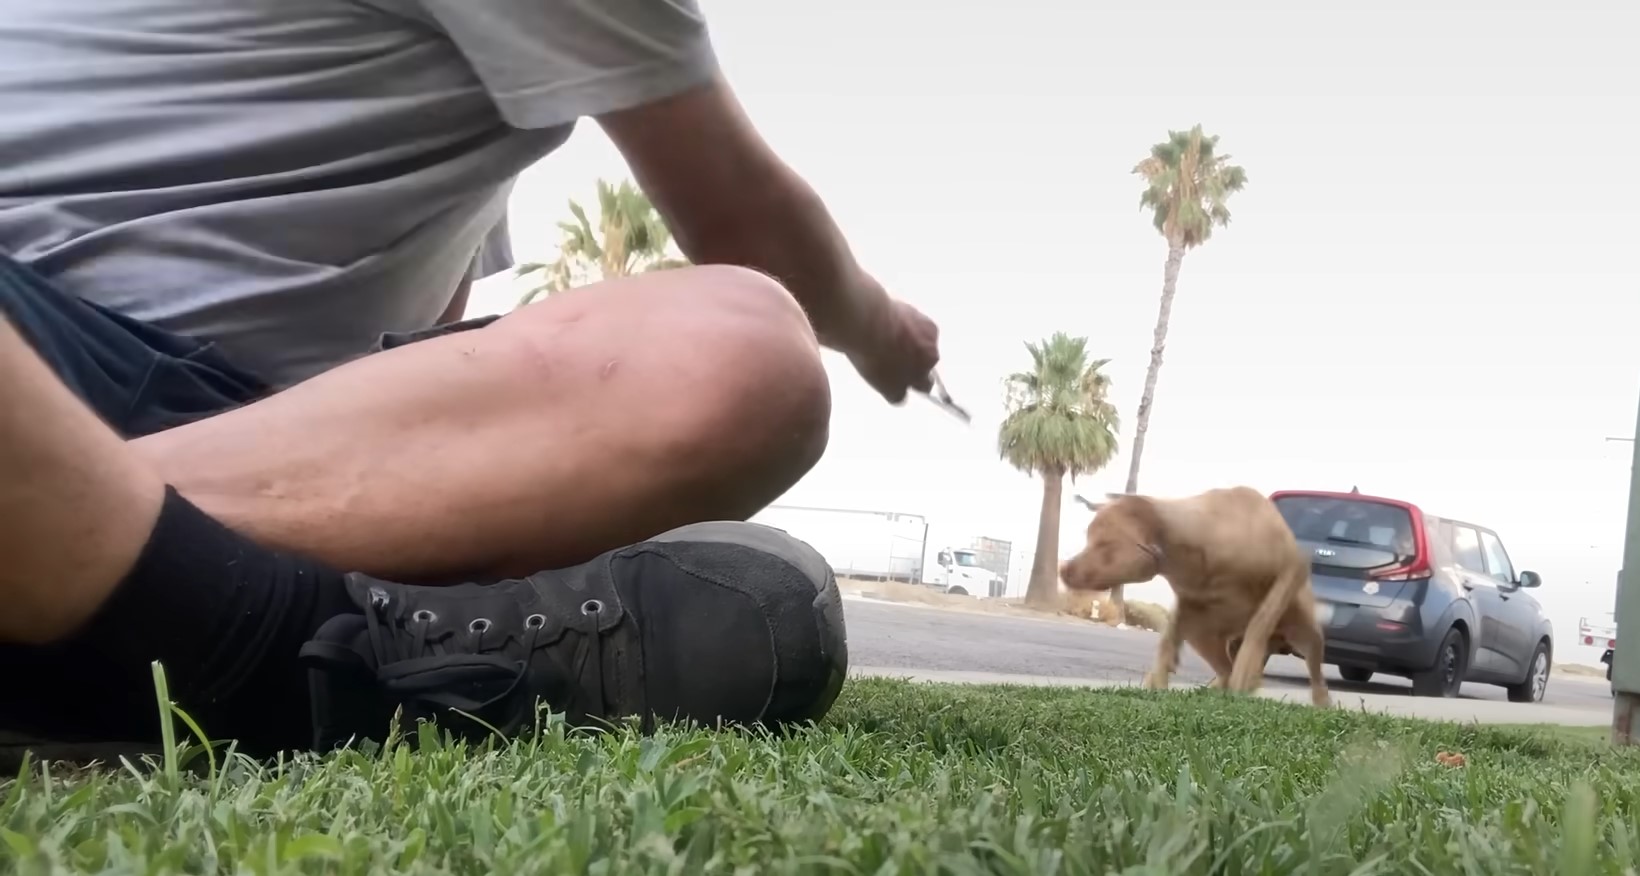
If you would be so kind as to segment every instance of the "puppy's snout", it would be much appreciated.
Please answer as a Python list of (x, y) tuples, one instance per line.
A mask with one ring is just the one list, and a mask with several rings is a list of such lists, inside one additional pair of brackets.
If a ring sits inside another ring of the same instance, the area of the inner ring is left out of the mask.
[(1078, 585), (1078, 570), (1074, 558), (1062, 562), (1059, 567), (1059, 577), (1061, 582), (1069, 587), (1074, 587)]

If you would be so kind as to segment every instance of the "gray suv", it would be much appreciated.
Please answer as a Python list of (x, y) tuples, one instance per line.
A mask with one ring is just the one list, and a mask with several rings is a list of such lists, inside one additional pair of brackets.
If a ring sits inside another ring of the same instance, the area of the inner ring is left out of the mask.
[(1497, 533), (1485, 527), (1428, 514), (1409, 502), (1360, 494), (1311, 491), (1280, 491), (1270, 495), (1312, 563), (1312, 582), (1325, 638), (1325, 662), (1338, 666), (1345, 681), (1364, 683), (1377, 673), (1410, 677), (1415, 696), (1455, 697), (1464, 681), (1503, 686), (1512, 702), (1539, 702), (1546, 692), (1553, 653), (1553, 628), (1531, 591), (1542, 584), (1538, 574), (1517, 570)]

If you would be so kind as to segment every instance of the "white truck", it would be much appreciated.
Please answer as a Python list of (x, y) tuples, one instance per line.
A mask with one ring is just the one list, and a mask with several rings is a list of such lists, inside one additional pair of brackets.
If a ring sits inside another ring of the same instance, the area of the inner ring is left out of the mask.
[[(1606, 667), (1606, 677), (1609, 682), (1612, 677), (1617, 634), (1616, 611), (1604, 613), (1593, 620), (1587, 617), (1579, 617), (1579, 640), (1586, 646), (1603, 648), (1602, 662)], [(1621, 591), (1623, 575), (1621, 569), (1617, 576), (1617, 590)]]
[(751, 521), (781, 529), (813, 546), (831, 565), (837, 577), (874, 581), (892, 580), (913, 583), (922, 583), (928, 524), (920, 515), (892, 512), (785, 505), (771, 505), (752, 517)]
[(1604, 649), (1601, 661), (1606, 667), (1606, 678), (1610, 682), (1616, 643), (1617, 629), (1614, 613), (1607, 613), (1593, 620), (1587, 617), (1579, 618), (1579, 636), (1582, 644), (1592, 647), (1599, 647)]
[(981, 567), (979, 553), (971, 549), (945, 547), (938, 552), (928, 583), (948, 594), (971, 596), (977, 598), (990, 598), (1001, 595), (999, 584), (1004, 580), (995, 571)]

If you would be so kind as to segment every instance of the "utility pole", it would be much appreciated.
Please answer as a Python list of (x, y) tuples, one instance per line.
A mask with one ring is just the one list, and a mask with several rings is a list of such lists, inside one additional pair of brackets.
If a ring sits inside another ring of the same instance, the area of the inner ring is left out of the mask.
[[(1616, 602), (1617, 646), (1614, 653), (1612, 682), (1614, 702), (1611, 739), (1615, 745), (1636, 745), (1637, 720), (1640, 716), (1640, 443), (1632, 439), (1608, 439), (1608, 441), (1628, 441), (1633, 447), (1626, 529), (1623, 554), (1623, 566), (1618, 575), (1618, 590)], [(1636, 436), (1640, 436), (1640, 413), (1637, 413)]]

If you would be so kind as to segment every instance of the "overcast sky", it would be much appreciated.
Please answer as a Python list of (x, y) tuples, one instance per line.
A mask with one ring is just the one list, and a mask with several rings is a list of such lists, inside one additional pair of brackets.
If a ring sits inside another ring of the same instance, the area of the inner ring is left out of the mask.
[[(1133, 164), (1169, 131), (1201, 122), (1249, 174), (1249, 188), (1231, 202), (1235, 222), (1184, 262), (1143, 468), (1142, 490), (1171, 495), (1240, 482), (1261, 488), (1363, 489), (1497, 528), (1519, 567), (1539, 570), (1557, 634), (1569, 643), (1579, 616), (1609, 610), (1621, 551), (1630, 446), (1603, 440), (1633, 434), (1640, 388), (1640, 273), (1631, 254), (1640, 236), (1640, 110), (1640, 13), (1624, 3), (1425, 2), (1115, 4), (1028, 0), (1013, 3), (705, 0), (722, 63), (762, 131), (826, 199), (867, 267), (942, 324), (945, 382), (976, 417), (967, 428), (926, 402), (889, 408), (834, 357), (835, 418), (829, 455), (783, 501), (923, 513), (941, 533), (1034, 540), (1042, 485), (996, 459), (1003, 376), (1028, 364), (1022, 343), (1061, 330), (1088, 337), (1094, 354), (1109, 358), (1127, 446), (1148, 355), (1166, 247), (1138, 208)], [(521, 180), (511, 206), (519, 260), (552, 259), (566, 198), (591, 204), (593, 179), (625, 176), (621, 157), (591, 123)], [(1126, 457), (1079, 486), (1094, 493), (1123, 486)], [(1088, 515), (1068, 504), (1060, 553), (1074, 552)], [(512, 291), (489, 283), (473, 311), (506, 308)]]

